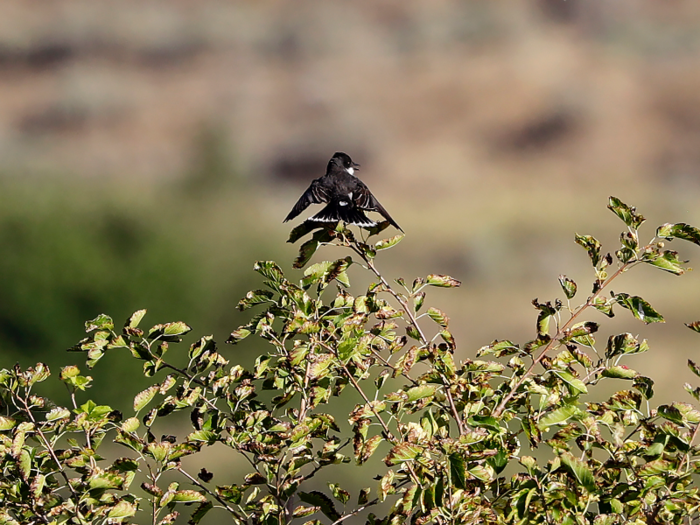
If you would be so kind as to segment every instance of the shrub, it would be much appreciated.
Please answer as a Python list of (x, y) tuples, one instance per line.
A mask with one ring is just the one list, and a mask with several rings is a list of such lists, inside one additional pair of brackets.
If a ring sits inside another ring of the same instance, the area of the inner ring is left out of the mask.
[[(133, 398), (134, 416), (126, 418), (108, 406), (76, 399), (93, 381), (74, 366), (63, 367), (59, 377), (70, 391), (72, 404), (68, 409), (34, 393), (35, 385), (50, 377), (46, 365), (2, 370), (0, 377), (4, 415), (0, 417), (0, 443), (4, 476), (0, 481), (0, 523), (118, 523), (135, 519), (163, 524), (174, 522), (182, 505), (198, 504), (188, 517), (196, 524), (215, 506), (239, 524), (340, 523), (398, 524), (525, 523), (687, 523), (700, 517), (697, 478), (700, 448), (694, 444), (700, 427), (700, 411), (683, 401), (651, 408), (654, 382), (622, 364), (650, 347), (627, 332), (597, 344), (598, 322), (580, 320), (587, 311), (600, 311), (603, 321), (621, 307), (645, 323), (663, 322), (663, 316), (638, 295), (609, 292), (612, 283), (634, 266), (649, 265), (680, 276), (685, 264), (663, 242), (676, 238), (700, 244), (700, 230), (686, 224), (663, 224), (648, 244), (639, 243), (638, 229), (645, 220), (635, 209), (612, 197), (608, 207), (627, 225), (613, 258), (592, 235), (576, 235), (576, 242), (586, 249), (594, 270), (592, 292), (575, 307), (578, 285), (563, 275), (559, 277), (564, 299), (532, 303), (538, 312), (536, 335), (523, 345), (501, 339), (481, 348), (475, 357), (456, 364), (449, 316), (425, 301), (430, 287), (457, 288), (459, 281), (444, 274), (391, 282), (376, 266), (377, 255), (402, 241), (399, 235), (370, 244), (343, 227), (315, 230), (306, 223), (292, 232), (290, 242), (311, 233), (294, 265), (302, 269), (318, 249), (343, 249), (346, 257), (309, 265), (299, 283), (291, 282), (274, 262), (255, 263), (266, 289), (250, 291), (239, 304), (239, 309), (262, 308), (249, 322), (234, 331), (227, 342), (238, 345), (254, 334), (270, 347), (249, 370), (222, 357), (210, 335), (192, 343), (182, 366), (167, 353), (191, 329), (182, 321), (140, 329), (145, 310), (134, 313), (120, 330), (106, 314), (86, 323), (89, 336), (72, 349), (87, 353), (87, 365), (92, 369), (107, 352), (124, 352), (143, 362), (143, 373), (154, 383)], [(247, 470), (236, 484), (220, 484), (210, 471), (191, 472), (181, 460), (217, 443), (246, 460)], [(345, 469), (354, 461), (378, 482), (353, 494), (347, 490)], [(187, 412), (191, 427), (186, 435), (155, 437), (168, 415)], [(365, 292), (352, 294), (347, 270), (353, 265), (371, 274), (374, 281)], [(600, 403), (592, 401), (594, 389), (607, 380), (627, 386)], [(360, 403), (342, 417), (329, 408), (333, 399), (359, 395)], [(97, 451), (109, 441), (127, 449), (125, 456), (107, 461)], [(322, 491), (314, 481), (327, 469), (333, 481)], [(700, 388), (685, 386), (692, 398), (700, 399)], [(691, 370), (700, 377), (700, 367), (689, 360)], [(351, 431), (342, 431), (343, 419), (350, 421)], [(388, 225), (383, 224), (368, 233), (375, 235)], [(137, 474), (145, 479), (136, 492)]]

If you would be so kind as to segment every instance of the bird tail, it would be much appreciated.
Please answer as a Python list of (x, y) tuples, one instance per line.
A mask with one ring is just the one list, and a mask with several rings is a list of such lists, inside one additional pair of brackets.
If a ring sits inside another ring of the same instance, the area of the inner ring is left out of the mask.
[(368, 218), (361, 210), (344, 206), (340, 206), (334, 203), (330, 203), (318, 213), (308, 219), (309, 221), (320, 222), (326, 222), (330, 223), (335, 222), (342, 221), (348, 225), (353, 225), (368, 228), (374, 227), (377, 223)]

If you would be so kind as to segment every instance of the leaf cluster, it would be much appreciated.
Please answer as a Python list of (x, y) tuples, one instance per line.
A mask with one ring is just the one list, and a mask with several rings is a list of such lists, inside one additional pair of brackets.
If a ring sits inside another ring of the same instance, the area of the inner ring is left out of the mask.
[[(253, 319), (233, 331), (227, 343), (245, 346), (247, 337), (261, 337), (270, 347), (249, 370), (225, 357), (209, 335), (188, 346), (186, 365), (176, 366), (169, 355), (191, 328), (181, 321), (141, 328), (146, 310), (135, 312), (119, 330), (106, 314), (86, 323), (87, 336), (72, 349), (85, 353), (90, 369), (108, 352), (121, 352), (143, 362), (143, 374), (155, 382), (133, 398), (133, 415), (127, 418), (107, 406), (76, 402), (93, 380), (74, 367), (65, 367), (59, 375), (71, 394), (72, 407), (61, 407), (33, 392), (34, 385), (49, 378), (49, 369), (41, 364), (24, 371), (17, 368), (0, 372), (3, 414), (0, 421), (2, 523), (123, 523), (149, 512), (152, 523), (172, 523), (185, 506), (196, 505), (189, 515), (190, 523), (199, 523), (212, 508), (226, 513), (233, 523), (251, 525), (312, 524), (366, 521), (370, 525), (416, 524), (507, 523), (684, 523), (699, 517), (700, 448), (695, 443), (700, 425), (700, 410), (684, 401), (652, 408), (654, 381), (629, 368), (627, 361), (650, 348), (648, 342), (626, 332), (600, 339), (600, 322), (624, 309), (646, 324), (665, 320), (643, 297), (610, 290), (612, 283), (637, 265), (648, 265), (678, 276), (686, 269), (677, 252), (665, 249), (664, 241), (676, 238), (700, 245), (700, 230), (686, 224), (664, 224), (646, 245), (638, 241), (644, 216), (612, 196), (608, 206), (626, 225), (615, 254), (603, 253), (600, 243), (591, 235), (576, 235), (575, 241), (586, 250), (593, 268), (592, 291), (575, 305), (581, 287), (563, 274), (559, 278), (564, 298), (532, 303), (537, 313), (533, 338), (522, 343), (498, 339), (480, 349), (472, 360), (455, 361), (456, 344), (446, 312), (425, 303), (430, 289), (459, 287), (459, 280), (435, 273), (409, 282), (399, 278), (391, 283), (377, 267), (378, 254), (402, 241), (401, 235), (371, 243), (342, 226), (320, 229), (306, 223), (291, 233), (292, 243), (311, 233), (294, 265), (305, 269), (301, 280), (291, 281), (274, 261), (259, 261), (254, 267), (264, 287), (250, 292), (237, 304), (240, 310), (256, 309)], [(247, 468), (237, 483), (220, 483), (215, 472), (188, 472), (181, 459), (215, 445), (244, 458)], [(353, 495), (340, 475), (322, 491), (313, 479), (329, 466), (344, 469), (350, 462), (363, 467), (376, 482)], [(156, 437), (160, 422), (175, 412), (188, 414), (191, 428), (187, 435)], [(350, 268), (370, 273), (374, 280), (365, 290), (355, 291), (350, 286)], [(121, 444), (127, 455), (111, 461), (97, 452), (104, 441)], [(604, 401), (591, 401), (593, 389), (608, 380), (619, 387)], [(341, 417), (330, 404), (348, 394), (361, 401)], [(306, 266), (318, 249), (343, 251), (342, 257)], [(700, 388), (685, 385), (692, 398), (700, 401)], [(137, 476), (146, 477), (137, 495), (133, 485)], [(690, 369), (700, 377), (700, 366), (689, 360)], [(369, 236), (380, 233), (387, 226), (381, 223)], [(689, 323), (689, 328), (700, 332), (700, 323)]]

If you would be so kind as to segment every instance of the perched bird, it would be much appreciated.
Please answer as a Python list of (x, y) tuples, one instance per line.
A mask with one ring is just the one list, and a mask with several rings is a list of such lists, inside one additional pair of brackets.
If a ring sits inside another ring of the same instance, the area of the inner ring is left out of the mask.
[(289, 213), (284, 222), (294, 219), (311, 204), (327, 203), (321, 211), (307, 220), (322, 223), (332, 223), (342, 221), (348, 225), (354, 225), (366, 228), (374, 227), (378, 224), (366, 216), (363, 211), (378, 212), (392, 225), (399, 230), (403, 231), (360, 179), (353, 174), (360, 167), (346, 153), (336, 152), (329, 162), (324, 176), (314, 180)]

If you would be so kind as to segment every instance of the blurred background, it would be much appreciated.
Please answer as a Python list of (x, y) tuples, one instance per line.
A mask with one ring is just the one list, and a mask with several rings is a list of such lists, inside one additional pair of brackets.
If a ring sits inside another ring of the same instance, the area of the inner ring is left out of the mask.
[[(3, 367), (44, 361), (53, 366), (84, 362), (81, 355), (64, 353), (83, 336), (83, 322), (104, 311), (120, 323), (138, 308), (149, 308), (145, 325), (184, 319), (196, 335), (213, 334), (221, 343), (245, 318), (234, 309), (239, 297), (262, 281), (251, 269), (256, 259), (277, 259), (293, 279), (302, 275), (290, 266), (298, 248), (285, 243), (291, 225), (280, 223), (311, 179), (320, 176), (334, 151), (345, 151), (363, 166), (360, 175), (407, 233), (405, 240), (377, 261), (389, 278), (446, 273), (464, 281), (459, 290), (434, 290), (427, 301), (450, 314), (462, 359), (473, 357), (477, 349), (497, 338), (525, 342), (534, 336), (536, 314), (529, 301), (562, 297), (556, 277), (562, 272), (577, 281), (583, 299), (593, 278), (586, 253), (573, 242), (575, 232), (597, 236), (608, 251), (616, 251), (623, 224), (605, 208), (609, 194), (637, 207), (648, 219), (644, 240), (663, 222), (700, 222), (700, 3), (692, 0), (503, 0), (499, 2), (398, 0), (349, 2), (182, 0), (143, 2), (132, 0), (4, 0), (0, 6), (0, 348)], [(685, 365), (687, 357), (699, 358), (700, 339), (681, 324), (700, 319), (700, 275), (696, 272), (680, 277), (641, 267), (617, 282), (613, 290), (642, 295), (667, 318), (667, 324), (645, 327), (622, 309), (598, 339), (621, 330), (648, 337), (652, 351), (628, 364), (656, 379), (659, 401), (686, 399), (681, 383), (693, 380)], [(108, 370), (137, 384), (135, 362), (109, 357), (91, 373), (98, 378)], [(123, 383), (111, 381), (92, 394), (118, 406)], [(673, 242), (684, 257), (699, 261), (700, 248)], [(221, 345), (224, 354), (233, 361), (255, 352)]]

